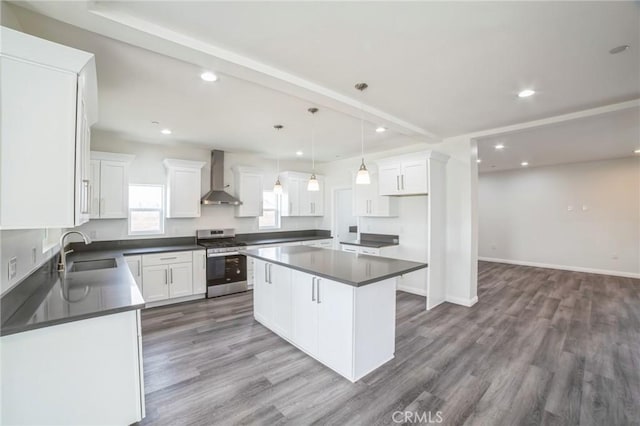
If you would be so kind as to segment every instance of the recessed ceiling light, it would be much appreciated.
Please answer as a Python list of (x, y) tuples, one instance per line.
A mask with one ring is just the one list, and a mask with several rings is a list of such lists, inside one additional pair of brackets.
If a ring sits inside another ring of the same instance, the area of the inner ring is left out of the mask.
[(640, 149), (637, 149), (635, 150), (634, 151), (635, 154), (640, 154)]
[(529, 97), (535, 94), (536, 93), (534, 90), (530, 89), (525, 89), (518, 93), (518, 97), (522, 98)]
[(477, 160), (477, 163), (481, 163), (482, 161), (479, 157)]
[(296, 155), (298, 156), (302, 156), (303, 154), (303, 152), (301, 151), (296, 151)]
[(200, 76), (202, 80), (209, 82), (214, 82), (218, 80), (218, 76), (212, 72), (208, 71), (204, 72), (200, 75)]
[(171, 129), (166, 128), (161, 130), (161, 133), (165, 135), (169, 135), (173, 133), (172, 132)]
[(529, 163), (525, 161), (523, 161), (522, 163), (521, 161), (521, 166), (525, 167), (529, 165)]
[(616, 54), (621, 53), (629, 49), (630, 47), (630, 45), (621, 45), (609, 50), (610, 55), (611, 54)]
[(505, 145), (501, 143), (497, 144), (493, 147), (497, 150), (501, 150), (505, 148)]
[(384, 128), (386, 127), (380, 126), (375, 129), (375, 131), (378, 133), (382, 133), (386, 131), (388, 129)]

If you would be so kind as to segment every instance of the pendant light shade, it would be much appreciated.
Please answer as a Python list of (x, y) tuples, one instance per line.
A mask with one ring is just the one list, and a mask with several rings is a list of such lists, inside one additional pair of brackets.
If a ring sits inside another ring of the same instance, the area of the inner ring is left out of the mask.
[(283, 193), (283, 188), (281, 183), (278, 177), (274, 185), (273, 191), (275, 194), (280, 195)]
[[(362, 160), (361, 165), (357, 173), (356, 178), (356, 184), (363, 185), (367, 185), (371, 183), (370, 176), (364, 161), (364, 105), (361, 99), (361, 150)], [(359, 83), (355, 85), (355, 88), (361, 92), (361, 94), (367, 89), (368, 85), (365, 83)]]
[(312, 174), (309, 181), (308, 180), (307, 190), (310, 191), (319, 191), (320, 189), (319, 183), (316, 177), (315, 173), (313, 174)]
[[(312, 173), (308, 182), (307, 190), (313, 192), (320, 191), (320, 186), (315, 174), (315, 164), (314, 149), (315, 123), (312, 123), (311, 144), (312, 168)], [(309, 108), (308, 110), (314, 117), (316, 112), (317, 114), (318, 108)]]
[[(279, 179), (279, 156), (277, 159), (277, 174), (276, 181), (273, 188), (273, 192), (277, 195), (281, 195), (283, 192), (283, 188), (281, 183)], [(278, 132), (279, 131), (284, 127), (281, 125), (274, 125), (274, 130), (275, 128)]]
[(369, 173), (363, 160), (359, 169), (356, 176), (356, 184), (370, 184), (371, 182)]

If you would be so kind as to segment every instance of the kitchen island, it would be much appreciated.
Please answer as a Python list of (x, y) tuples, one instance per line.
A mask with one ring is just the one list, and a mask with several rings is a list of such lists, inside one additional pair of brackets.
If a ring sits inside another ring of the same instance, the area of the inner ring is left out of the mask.
[(426, 268), (427, 264), (304, 246), (294, 246), (247, 250), (245, 254), (255, 259), (254, 316), (256, 320), (295, 346), (351, 381), (355, 382), (393, 358), (395, 350), (395, 330), (396, 276)]

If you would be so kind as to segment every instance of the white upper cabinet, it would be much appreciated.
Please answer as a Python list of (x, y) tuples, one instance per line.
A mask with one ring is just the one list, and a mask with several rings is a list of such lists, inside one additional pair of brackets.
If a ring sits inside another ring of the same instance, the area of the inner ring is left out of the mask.
[(201, 170), (205, 163), (201, 162), (173, 159), (165, 159), (164, 164), (167, 170), (167, 207), (166, 218), (189, 218), (200, 217), (201, 179)]
[(253, 168), (247, 167), (237, 166), (233, 168), (236, 191), (235, 196), (243, 203), (236, 207), (235, 217), (257, 217), (262, 216), (263, 210), (263, 177), (261, 171)]
[(128, 216), (128, 190), (129, 180), (128, 176), (130, 163), (135, 158), (133, 155), (93, 151), (91, 152), (90, 173), (90, 210), (92, 219), (126, 219)]
[(97, 88), (94, 55), (14, 31), (0, 26), (0, 54), (0, 83), (1, 145), (0, 166), (2, 173), (0, 184), (0, 229), (53, 228), (74, 227), (89, 220), (90, 167), (89, 160), (90, 126), (97, 121)]
[(319, 191), (307, 191), (307, 185), (310, 177), (310, 173), (290, 172), (282, 172), (279, 177), (283, 187), (283, 192), (281, 200), (282, 205), (281, 216), (324, 216), (324, 188), (325, 186), (324, 177), (320, 175), (316, 175), (320, 189)]
[(354, 195), (353, 202), (353, 213), (355, 216), (370, 217), (394, 217), (398, 215), (397, 210), (397, 199), (392, 197), (379, 195), (378, 191), (379, 181), (378, 174), (370, 171), (370, 175), (371, 183), (367, 185), (360, 185), (355, 183), (355, 174), (353, 178), (353, 191)]
[(426, 195), (428, 192), (428, 181), (427, 158), (423, 156), (413, 157), (397, 157), (378, 161), (379, 171), (379, 195)]

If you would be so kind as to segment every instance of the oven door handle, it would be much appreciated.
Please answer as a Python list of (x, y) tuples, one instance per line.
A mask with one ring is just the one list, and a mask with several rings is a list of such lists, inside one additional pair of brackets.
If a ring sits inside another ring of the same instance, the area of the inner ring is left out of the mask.
[(222, 253), (215, 253), (207, 254), (207, 256), (208, 258), (221, 257), (237, 255), (241, 254), (238, 252), (224, 252)]

